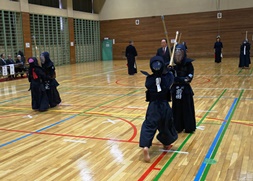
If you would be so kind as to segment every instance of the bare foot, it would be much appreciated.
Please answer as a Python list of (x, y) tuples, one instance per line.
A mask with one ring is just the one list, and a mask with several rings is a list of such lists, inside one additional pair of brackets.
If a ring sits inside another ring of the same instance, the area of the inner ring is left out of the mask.
[(163, 145), (163, 149), (166, 150), (170, 150), (172, 147), (172, 145)]
[(148, 147), (144, 147), (143, 150), (144, 158), (145, 162), (150, 162), (149, 149), (148, 151), (149, 148)]

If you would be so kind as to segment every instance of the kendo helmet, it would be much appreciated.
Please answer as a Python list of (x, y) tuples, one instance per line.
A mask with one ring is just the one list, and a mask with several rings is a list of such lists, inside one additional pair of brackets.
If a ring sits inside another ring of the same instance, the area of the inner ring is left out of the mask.
[(177, 64), (181, 64), (186, 57), (186, 50), (185, 45), (181, 44), (177, 44), (175, 48), (174, 57), (174, 63)]
[(28, 62), (30, 66), (38, 66), (38, 64), (39, 66), (38, 61), (36, 57), (30, 57), (29, 59), (28, 57)]
[(165, 66), (163, 58), (160, 56), (155, 56), (151, 58), (150, 61), (150, 67), (153, 73), (157, 75), (161, 75), (163, 73)]
[(243, 44), (247, 44), (248, 42), (248, 40), (246, 38), (243, 42)]

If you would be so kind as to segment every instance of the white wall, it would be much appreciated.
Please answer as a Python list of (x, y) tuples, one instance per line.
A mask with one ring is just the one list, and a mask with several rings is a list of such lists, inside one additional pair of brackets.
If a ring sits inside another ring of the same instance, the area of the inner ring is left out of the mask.
[(13, 11), (20, 11), (20, 3), (18, 2), (14, 2), (7, 0), (0, 0), (0, 10)]
[[(72, 6), (70, 8), (66, 9), (50, 8), (52, 7), (41, 6), (30, 4), (29, 5), (28, 0), (21, 0), (18, 2), (16, 2), (8, 0), (0, 0), (0, 10), (12, 11), (19, 12), (27, 12), (33, 14), (40, 14), (54, 16), (71, 17), (80, 19), (95, 20), (99, 20), (99, 15), (97, 14), (87, 13), (85, 12), (73, 11)], [(68, 3), (72, 4), (72, 0), (68, 0)]]
[(106, 0), (104, 5), (100, 12), (99, 17), (100, 20), (121, 19), (127, 18), (144, 17), (156, 16), (165, 15), (181, 14), (201, 12), (215, 11), (219, 10), (225, 10), (245, 8), (253, 7), (253, 0)]
[[(70, 17), (82, 19), (97, 20), (124, 19), (125, 18), (146, 17), (165, 15), (180, 14), (201, 12), (216, 11), (218, 10), (218, 2), (220, 2), (220, 10), (238, 9), (243, 8), (248, 8), (253, 7), (253, 0), (105, 0), (104, 6), (101, 10), (99, 15), (95, 14), (81, 12), (75, 11), (68, 9), (62, 10), (54, 8), (47, 7), (28, 4), (28, 0), (20, 0), (20, 2), (15, 2), (7, 0), (0, 0), (0, 10), (5, 10), (23, 12), (28, 12), (38, 14), (43, 14), (48, 15)], [(67, 0), (69, 4), (73, 1), (71, 0)]]

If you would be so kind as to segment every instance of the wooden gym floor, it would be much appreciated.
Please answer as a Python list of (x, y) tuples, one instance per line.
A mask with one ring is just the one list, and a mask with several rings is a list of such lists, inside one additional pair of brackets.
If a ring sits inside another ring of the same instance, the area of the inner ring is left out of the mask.
[(195, 93), (194, 97), (197, 123), (198, 128), (194, 134), (180, 133), (178, 139), (173, 145), (172, 149), (167, 152), (162, 151), (162, 146), (155, 138), (150, 151), (151, 163), (145, 163), (143, 159), (142, 150), (138, 145), (141, 125), (144, 119), (148, 103), (145, 100), (145, 77), (139, 70), (145, 70), (149, 72), (149, 60), (137, 60), (138, 74), (130, 77), (127, 73), (126, 60), (102, 61), (56, 67), (58, 80), (60, 84), (58, 88), (62, 99), (62, 104), (45, 112), (36, 112), (31, 109), (29, 86), (27, 79), (1, 82), (0, 86), (0, 180), (17, 181), (48, 181), (52, 180), (59, 181), (120, 181), (125, 180), (129, 181), (140, 180), (189, 181), (196, 180), (219, 181), (253, 181), (253, 69), (238, 69), (238, 58), (224, 58), (220, 64), (216, 64), (213, 59), (207, 59), (199, 58), (194, 61), (195, 76), (191, 85)]

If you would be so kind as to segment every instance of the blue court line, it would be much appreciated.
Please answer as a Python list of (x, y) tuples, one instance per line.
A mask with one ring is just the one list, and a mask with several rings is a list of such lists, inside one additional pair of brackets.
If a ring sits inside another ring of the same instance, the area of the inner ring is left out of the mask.
[(209, 149), (208, 153), (207, 153), (205, 158), (204, 161), (203, 161), (201, 166), (197, 173), (195, 178), (194, 181), (199, 181), (202, 176), (205, 169), (207, 165), (207, 163), (204, 163), (205, 160), (210, 159), (212, 154), (215, 149), (216, 146), (218, 142), (221, 137), (220, 137), (222, 133), (223, 132), (226, 125), (230, 116), (233, 111), (238, 100), (238, 98), (235, 98), (233, 102), (232, 106), (231, 106), (229, 111), (225, 118), (225, 119), (222, 124), (213, 142), (210, 148)]
[[(69, 120), (77, 116), (83, 114), (81, 113), (77, 114), (76, 114), (65, 119), (59, 121), (50, 125), (40, 129), (36, 131), (35, 132), (37, 133), (45, 130), (59, 124)], [(0, 145), (0, 149), (1, 148), (10, 144), (16, 142), (29, 136), (33, 135), (33, 133), (29, 133), (29, 134), (22, 136), (13, 140)], [(109, 101), (106, 102), (102, 104), (98, 105), (98, 107), (108, 103), (112, 102), (121, 98), (122, 97), (124, 97), (134, 93), (140, 90), (136, 90), (134, 91), (133, 91), (120, 97), (118, 97)], [(85, 111), (88, 111), (96, 108), (92, 108), (88, 110)]]
[(21, 99), (28, 97), (30, 96), (21, 96), (23, 97), (19, 97), (7, 100), (3, 101), (0, 102), (0, 104), (1, 104), (13, 101)]
[[(54, 126), (69, 120), (77, 116), (78, 114), (71, 116), (65, 119), (59, 121), (50, 125), (35, 131), (36, 132), (40, 132), (50, 128)], [(10, 144), (18, 141), (28, 137), (34, 134), (32, 133), (28, 133), (30, 134), (25, 135), (10, 141), (0, 145), (0, 149), (1, 148)]]

